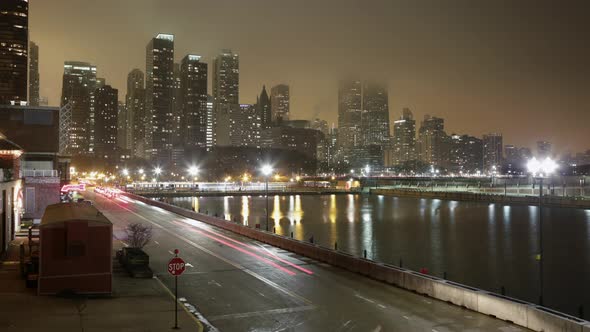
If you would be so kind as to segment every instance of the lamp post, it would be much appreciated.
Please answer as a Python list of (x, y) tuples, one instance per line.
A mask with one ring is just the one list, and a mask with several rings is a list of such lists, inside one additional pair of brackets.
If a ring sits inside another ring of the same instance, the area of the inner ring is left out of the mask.
[(537, 257), (539, 264), (539, 289), (540, 293), (539, 298), (539, 304), (543, 306), (543, 291), (544, 287), (543, 280), (543, 265), (544, 261), (543, 252), (543, 216), (542, 212), (543, 188), (543, 181), (545, 177), (549, 177), (558, 167), (555, 161), (547, 157), (544, 161), (540, 161), (533, 157), (533, 158), (528, 161), (527, 166), (528, 170), (531, 174), (534, 182), (535, 177), (539, 182), (539, 199), (538, 203), (539, 209), (539, 253)]
[(156, 167), (154, 170), (154, 172), (156, 176), (156, 185), (159, 191), (159, 175), (161, 174), (162, 170), (160, 167)]
[(199, 169), (195, 166), (191, 166), (190, 168), (189, 166), (188, 172), (191, 178), (192, 189), (194, 190), (195, 185), (194, 181), (195, 177), (199, 171)]
[(266, 231), (269, 231), (269, 214), (268, 195), (268, 186), (269, 176), (272, 174), (273, 170), (272, 166), (268, 165), (264, 165), (262, 168), (262, 172), (265, 177), (265, 193), (266, 213)]

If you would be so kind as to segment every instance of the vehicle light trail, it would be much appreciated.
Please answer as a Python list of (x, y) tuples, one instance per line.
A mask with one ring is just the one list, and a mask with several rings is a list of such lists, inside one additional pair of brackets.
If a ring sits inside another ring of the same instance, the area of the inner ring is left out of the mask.
[(272, 261), (266, 258), (246, 250), (231, 243), (199, 229), (193, 229), (198, 233), (209, 238), (227, 246), (248, 255), (253, 257), (274, 267), (275, 268), (280, 270), (290, 275), (296, 275), (296, 273), (288, 269), (283, 267)]
[(199, 225), (196, 225), (195, 220), (185, 219), (184, 222), (196, 227), (204, 231), (211, 233), (235, 243), (243, 246), (247, 248), (255, 250), (261, 252), (265, 255), (275, 259), (307, 274), (313, 275), (313, 272), (309, 270), (299, 266), (279, 257), (263, 250), (259, 248), (253, 247), (255, 246), (250, 246), (244, 243), (226, 236), (214, 231), (206, 229), (206, 228)]

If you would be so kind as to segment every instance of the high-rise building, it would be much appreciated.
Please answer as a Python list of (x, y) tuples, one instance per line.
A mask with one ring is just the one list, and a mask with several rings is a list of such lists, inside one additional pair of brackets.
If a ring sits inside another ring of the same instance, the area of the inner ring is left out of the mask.
[(61, 104), (62, 108), (67, 105), (71, 112), (69, 128), (63, 128), (69, 138), (67, 147), (64, 152), (73, 155), (85, 154), (90, 152), (91, 136), (91, 95), (97, 86), (96, 67), (86, 62), (67, 61), (64, 65), (63, 83), (62, 88)]
[(261, 120), (260, 115), (257, 111), (254, 105), (246, 104), (226, 104), (221, 106), (217, 121), (217, 146), (236, 146), (259, 147), (260, 143)]
[(126, 141), (127, 145), (125, 148), (130, 150), (133, 156), (145, 158), (145, 152), (144, 148), (145, 138), (145, 130), (147, 123), (145, 108), (145, 100), (144, 73), (139, 69), (134, 69), (128, 74), (127, 81), (126, 108), (126, 120), (128, 129), (126, 133)]
[(173, 96), (172, 100), (173, 127), (173, 131), (172, 135), (173, 145), (175, 149), (180, 151), (184, 151), (184, 138), (185, 130), (182, 129), (181, 126), (183, 122), (183, 111), (182, 98), (183, 100), (181, 85), (181, 65), (178, 63), (174, 63), (174, 68), (173, 73), (174, 79), (172, 96)]
[(450, 165), (453, 171), (457, 173), (477, 173), (478, 171), (482, 171), (483, 165), (482, 166), (483, 158), (483, 142), (479, 138), (467, 135), (460, 135), (452, 134), (450, 144)]
[(216, 134), (217, 119), (214, 110), (214, 98), (208, 94), (207, 99), (207, 118), (206, 133), (207, 147), (207, 151), (210, 151), (213, 147), (217, 145)]
[(208, 73), (207, 64), (201, 61), (201, 56), (195, 55), (188, 55), (183, 58), (181, 65), (180, 74), (181, 87), (180, 91), (182, 115), (181, 127), (182, 137), (181, 141), (185, 147), (198, 147), (202, 148), (207, 147), (207, 81)]
[(271, 96), (270, 96), (272, 116), (272, 122), (276, 123), (283, 121), (288, 121), (290, 118), (290, 90), (288, 85), (284, 84), (279, 84), (271, 88)]
[(362, 99), (363, 101), (361, 127), (362, 139), (361, 146), (377, 145), (383, 147), (389, 144), (390, 121), (389, 117), (388, 94), (387, 87), (383, 84), (366, 81), (363, 84)]
[(118, 120), (119, 105), (118, 104), (118, 90), (113, 88), (109, 85), (104, 86), (96, 89), (93, 94), (94, 96), (95, 127), (95, 146), (96, 156), (107, 159), (112, 159), (116, 158), (117, 144)]
[(401, 118), (395, 121), (394, 122), (394, 127), (392, 143), (392, 160), (390, 160), (388, 164), (393, 165), (399, 165), (409, 161), (416, 160), (416, 127), (412, 112), (409, 108), (404, 108)]
[(282, 126), (277, 126), (262, 130), (261, 139), (261, 146), (264, 148), (269, 148), (289, 150), (298, 152), (305, 156), (313, 159), (317, 159), (317, 146), (323, 135), (319, 131), (311, 129), (297, 128)]
[(220, 55), (213, 59), (212, 88), (214, 103), (214, 112), (217, 119), (217, 143), (220, 145), (229, 145), (229, 124), (228, 117), (232, 109), (239, 109), (239, 55), (227, 49), (221, 51)]
[(426, 115), (423, 120), (419, 131), (418, 144), (418, 155), (420, 160), (425, 163), (433, 166), (442, 167), (448, 166), (449, 156), (449, 146), (448, 137), (444, 130), (444, 120), (441, 118), (433, 117)]
[(542, 158), (551, 157), (552, 153), (552, 145), (550, 142), (546, 141), (538, 141), (537, 144), (537, 153), (538, 157)]
[(2, 0), (0, 3), (0, 104), (11, 104), (20, 105), (27, 103), (28, 77), (28, 0)]
[(269, 128), (272, 123), (272, 115), (271, 102), (264, 85), (262, 91), (260, 95), (257, 99), (256, 108), (260, 115), (261, 119), (261, 124), (262, 128)]
[(503, 162), (503, 139), (501, 134), (496, 133), (492, 133), (483, 136), (483, 172), (488, 173), (492, 172), (496, 169), (498, 172)]
[(310, 128), (313, 129), (321, 131), (324, 135), (326, 138), (330, 133), (330, 129), (326, 120), (321, 120), (323, 119), (315, 118), (311, 123)]
[(127, 139), (128, 135), (127, 132), (131, 130), (128, 125), (128, 118), (127, 113), (126, 104), (122, 102), (118, 102), (117, 123), (117, 147), (122, 150), (128, 150), (128, 144)]
[(170, 34), (158, 34), (155, 38), (151, 39), (146, 48), (146, 114), (147, 120), (145, 131), (145, 145), (146, 157), (161, 164), (166, 164), (170, 162), (172, 157), (170, 153), (172, 152), (175, 124), (173, 97), (175, 83), (174, 78), (174, 36)]
[(29, 100), (29, 104), (32, 106), (39, 106), (40, 99), (39, 92), (40, 86), (39, 63), (39, 47), (34, 42), (30, 42), (29, 49)]
[(338, 97), (338, 122), (339, 144), (342, 150), (342, 157), (345, 162), (349, 162), (353, 156), (355, 147), (360, 146), (361, 140), (362, 103), (362, 85), (360, 80), (354, 79), (349, 80), (343, 80), (339, 82)]

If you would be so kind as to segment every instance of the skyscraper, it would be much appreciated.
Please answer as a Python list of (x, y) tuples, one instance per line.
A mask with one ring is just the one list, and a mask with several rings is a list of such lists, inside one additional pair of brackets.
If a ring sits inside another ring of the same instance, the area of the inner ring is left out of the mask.
[(96, 89), (94, 93), (95, 130), (95, 146), (96, 156), (107, 159), (115, 159), (117, 147), (118, 117), (118, 90), (113, 88), (109, 85), (104, 86)]
[(19, 105), (27, 101), (27, 92), (28, 86), (27, 82), (28, 62), (28, 0), (2, 0), (0, 3), (0, 104), (9, 104), (13, 103)]
[(207, 120), (206, 131), (207, 149), (208, 151), (212, 148), (217, 144), (216, 130), (217, 122), (216, 114), (214, 112), (214, 98), (208, 94), (207, 99)]
[(126, 148), (131, 150), (131, 154), (137, 157), (145, 157), (145, 151), (144, 147), (145, 139), (145, 129), (147, 125), (145, 110), (145, 100), (144, 73), (139, 69), (134, 69), (128, 74), (127, 81), (126, 108), (127, 125), (128, 129), (126, 135), (127, 146)]
[(84, 154), (90, 152), (91, 114), (91, 95), (97, 86), (96, 67), (86, 62), (81, 62), (69, 61), (64, 64), (61, 104), (62, 108), (68, 104), (71, 111), (71, 116), (70, 127), (65, 129), (69, 138), (65, 152), (74, 155)]
[(128, 120), (126, 104), (122, 102), (118, 102), (117, 123), (117, 137), (116, 141), (118, 149), (128, 149), (128, 145), (127, 138), (128, 137), (127, 132), (130, 131), (127, 120)]
[(173, 145), (177, 151), (177, 152), (184, 151), (184, 137), (185, 131), (180, 127), (183, 122), (183, 113), (181, 81), (181, 65), (178, 63), (174, 63), (173, 75), (174, 77), (172, 97), (172, 102), (173, 126), (173, 130), (172, 135)]
[(284, 84), (279, 84), (271, 88), (271, 96), (270, 96), (272, 115), (272, 122), (289, 121), (290, 119), (290, 90), (288, 85)]
[(393, 156), (391, 164), (395, 165), (399, 165), (412, 160), (416, 160), (416, 127), (412, 112), (409, 108), (404, 108), (401, 118), (398, 120), (394, 121), (393, 141), (392, 142)]
[(271, 104), (270, 99), (267, 93), (265, 86), (264, 85), (262, 91), (259, 97), (257, 97), (257, 101), (256, 106), (257, 110), (260, 115), (261, 119), (261, 125), (263, 129), (271, 127), (272, 121), (272, 115)]
[(363, 102), (361, 127), (362, 139), (361, 145), (366, 146), (373, 145), (384, 146), (389, 143), (390, 122), (389, 119), (388, 94), (387, 87), (383, 84), (365, 81), (363, 84), (362, 98)]
[(503, 143), (502, 134), (492, 133), (483, 136), (483, 162), (484, 172), (492, 172), (494, 168), (498, 169), (502, 166), (503, 160)]
[(478, 171), (482, 171), (483, 151), (483, 143), (481, 139), (467, 135), (460, 135), (452, 134), (451, 136), (450, 147), (450, 163), (453, 171), (460, 173), (475, 173)]
[(317, 118), (313, 120), (311, 124), (311, 129), (313, 129), (321, 131), (324, 135), (326, 138), (330, 133), (330, 129), (326, 120), (322, 120), (322, 119)]
[(360, 146), (361, 136), (362, 106), (362, 85), (360, 80), (356, 79), (350, 79), (348, 80), (343, 80), (339, 82), (338, 97), (338, 124), (339, 144), (342, 150), (342, 155), (345, 162), (350, 162), (350, 159), (353, 155), (355, 147)]
[(442, 118), (432, 117), (426, 114), (419, 130), (418, 149), (418, 155), (421, 161), (432, 166), (443, 167), (447, 166), (449, 158), (449, 150), (448, 137), (444, 130), (444, 121)]
[(229, 134), (228, 132), (230, 123), (228, 117), (232, 109), (239, 109), (239, 55), (225, 48), (217, 57), (213, 59), (213, 66), (212, 89), (214, 101), (214, 112), (217, 119), (217, 143), (221, 145), (229, 145)]
[(174, 131), (175, 127), (173, 100), (174, 84), (174, 36), (170, 34), (158, 34), (155, 38), (151, 39), (146, 48), (146, 112), (145, 145), (146, 157), (161, 164), (166, 164), (170, 162), (172, 157), (171, 153), (173, 146)]
[(539, 158), (543, 158), (550, 157), (552, 154), (552, 145), (550, 142), (546, 141), (537, 141), (537, 154)]
[(40, 83), (39, 68), (39, 48), (34, 42), (30, 42), (29, 51), (29, 104), (32, 106), (39, 106), (40, 97), (39, 96)]
[(182, 136), (182, 143), (187, 147), (198, 147), (203, 148), (207, 147), (207, 77), (208, 73), (207, 64), (201, 61), (201, 56), (189, 54), (182, 59), (180, 71), (180, 89), (182, 116), (181, 126)]

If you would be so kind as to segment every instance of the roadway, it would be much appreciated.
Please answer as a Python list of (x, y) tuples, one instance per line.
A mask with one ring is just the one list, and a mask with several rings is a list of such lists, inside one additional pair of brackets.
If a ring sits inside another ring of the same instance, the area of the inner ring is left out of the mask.
[(110, 199), (89, 192), (84, 195), (113, 222), (115, 237), (120, 240), (124, 239), (124, 229), (128, 223), (138, 222), (152, 225), (154, 232), (153, 241), (144, 249), (150, 256), (150, 265), (156, 275), (169, 289), (173, 290), (174, 280), (168, 275), (166, 267), (174, 249), (178, 248), (183, 259), (190, 264), (186, 271), (179, 279), (179, 297), (192, 305), (214, 326), (222, 331), (428, 331), (436, 332), (453, 331), (523, 331), (527, 330), (506, 322), (407, 291), (267, 245), (125, 197)]

